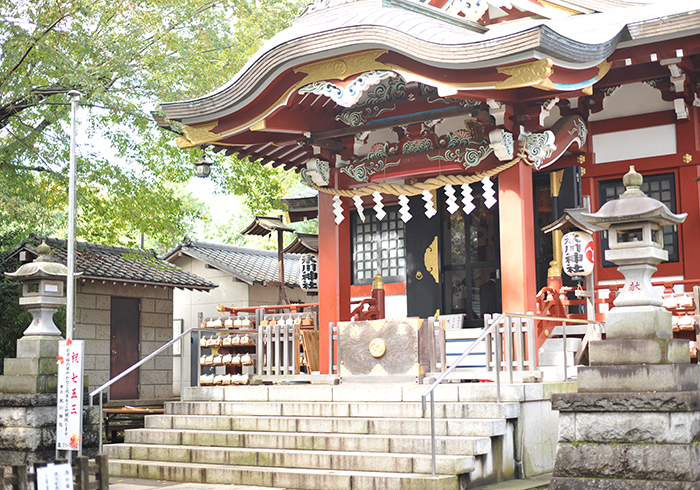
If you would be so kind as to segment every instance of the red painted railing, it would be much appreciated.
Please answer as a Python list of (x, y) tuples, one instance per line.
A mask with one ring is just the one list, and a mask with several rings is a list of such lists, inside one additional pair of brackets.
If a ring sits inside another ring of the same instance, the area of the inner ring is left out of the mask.
[[(674, 337), (691, 340), (691, 357), (697, 358), (697, 345), (700, 341), (700, 330), (695, 317), (698, 298), (695, 298), (692, 290), (679, 293), (675, 293), (675, 287), (683, 285), (685, 290), (688, 286), (700, 286), (700, 279), (690, 279), (686, 280), (660, 281), (652, 281), (652, 286), (663, 286), (664, 306), (672, 312)], [(586, 299), (568, 299), (567, 294), (578, 289), (573, 287), (562, 287), (560, 277), (549, 277), (548, 286), (541, 289), (537, 296), (537, 314), (542, 316), (563, 317), (575, 319), (585, 319), (587, 314), (573, 314), (569, 313), (571, 305), (586, 305)], [(624, 284), (598, 284), (595, 288), (595, 294), (596, 320), (605, 321), (606, 311), (613, 307), (613, 303), (618, 293)], [(536, 348), (539, 349), (553, 329), (559, 323), (542, 320), (536, 324)], [(599, 292), (607, 289), (609, 293), (607, 298), (599, 299)], [(604, 310), (598, 307), (602, 305), (608, 305)]]

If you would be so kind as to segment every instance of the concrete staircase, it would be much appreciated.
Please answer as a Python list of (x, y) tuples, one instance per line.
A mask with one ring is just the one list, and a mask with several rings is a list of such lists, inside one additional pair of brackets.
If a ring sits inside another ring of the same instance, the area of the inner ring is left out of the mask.
[(502, 403), (495, 403), (495, 386), (469, 383), (439, 386), (436, 392), (436, 477), (432, 477), (430, 437), (430, 411), (422, 412), (420, 396), (425, 387), (414, 385), (314, 385), (186, 388), (185, 401), (165, 404), (165, 415), (146, 416), (145, 428), (126, 431), (124, 443), (104, 446), (110, 460), (110, 476), (190, 482), (243, 484), (311, 490), (344, 489), (458, 490), (497, 481), (516, 478), (515, 435), (523, 389), (512, 386), (504, 394)]

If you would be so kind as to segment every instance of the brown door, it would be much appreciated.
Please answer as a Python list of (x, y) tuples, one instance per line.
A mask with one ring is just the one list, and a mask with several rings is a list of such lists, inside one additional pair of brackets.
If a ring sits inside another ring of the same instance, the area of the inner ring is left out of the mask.
[[(139, 361), (138, 345), (139, 339), (139, 299), (111, 297), (111, 306), (110, 379), (116, 376)], [(110, 389), (110, 398), (114, 400), (139, 399), (138, 385), (139, 381), (139, 371), (137, 369), (112, 385)]]

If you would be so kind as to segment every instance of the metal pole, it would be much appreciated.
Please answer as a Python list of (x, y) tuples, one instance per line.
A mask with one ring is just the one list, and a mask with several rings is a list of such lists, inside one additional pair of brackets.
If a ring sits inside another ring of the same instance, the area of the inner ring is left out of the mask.
[(76, 118), (77, 108), (81, 95), (79, 91), (75, 90), (67, 92), (71, 99), (71, 130), (70, 151), (69, 174), (69, 202), (68, 225), (67, 264), (68, 273), (67, 276), (67, 288), (66, 292), (67, 296), (66, 315), (66, 339), (73, 339), (75, 303), (75, 239), (76, 227), (75, 223), (76, 209), (76, 185), (75, 181), (76, 171)]
[(99, 428), (99, 454), (103, 454), (103, 415), (104, 417), (103, 411), (102, 392), (98, 392), (99, 400), (99, 417), (100, 421)]
[[(283, 305), (286, 304), (286, 298), (284, 270), (283, 239), (283, 232), (280, 228), (278, 231), (277, 229), (278, 247), (278, 274), (280, 283), (279, 288), (279, 305)], [(282, 221), (282, 216), (280, 216), (280, 221)]]
[[(180, 340), (180, 401), (183, 401), (184, 379), (184, 372), (185, 374), (184, 363), (185, 359), (184, 350), (185, 345), (184, 342), (184, 337), (181, 337)], [(190, 337), (191, 340), (191, 334)]]
[(334, 323), (330, 321), (329, 326), (329, 331), (328, 335), (329, 341), (329, 349), (328, 360), (329, 368), (328, 375), (334, 375), (333, 367), (335, 354), (333, 349), (334, 345), (333, 339), (334, 333)]
[(563, 322), (562, 327), (563, 325), (563, 340), (564, 348), (563, 346), (564, 364), (563, 372), (564, 374), (564, 381), (566, 382), (568, 379), (567, 366), (568, 362), (567, 357), (567, 341), (566, 326), (566, 322)]
[(502, 341), (500, 329), (500, 317), (496, 327), (495, 337), (496, 365), (496, 383), (497, 399), (497, 403), (501, 403), (500, 388), (500, 376), (501, 364), (502, 352), (501, 345)]
[(436, 462), (435, 439), (435, 434), (434, 403), (434, 390), (430, 392), (431, 419), (431, 445), (432, 467), (432, 476), (435, 477), (436, 475)]

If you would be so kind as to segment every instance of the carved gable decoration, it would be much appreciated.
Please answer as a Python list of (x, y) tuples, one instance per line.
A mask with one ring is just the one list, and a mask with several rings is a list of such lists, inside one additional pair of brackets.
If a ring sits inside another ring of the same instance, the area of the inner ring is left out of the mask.
[(374, 70), (365, 72), (358, 76), (345, 81), (319, 81), (311, 83), (299, 89), (298, 93), (301, 95), (312, 93), (318, 95), (323, 95), (330, 98), (339, 105), (343, 107), (350, 107), (357, 103), (360, 98), (367, 89), (376, 84), (381, 80), (395, 76), (395, 72), (384, 70)]
[(447, 106), (476, 107), (480, 105), (479, 101), (468, 100), (446, 97), (440, 97), (437, 93), (437, 88), (420, 83), (413, 83), (409, 84), (398, 74), (392, 72), (392, 76), (383, 78), (373, 85), (365, 89), (354, 105), (336, 115), (334, 119), (352, 127), (358, 127), (381, 118), (391, 117), (397, 109), (399, 102), (415, 102), (422, 100), (433, 106)]

